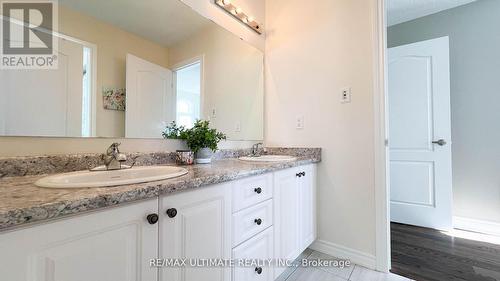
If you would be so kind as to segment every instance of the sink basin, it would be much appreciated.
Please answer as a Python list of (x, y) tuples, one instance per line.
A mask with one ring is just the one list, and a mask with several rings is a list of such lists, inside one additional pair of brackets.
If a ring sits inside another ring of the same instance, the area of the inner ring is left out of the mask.
[(145, 166), (143, 167), (135, 167), (130, 169), (126, 169), (110, 171), (82, 171), (59, 174), (42, 178), (34, 184), (40, 187), (51, 188), (78, 188), (101, 187), (106, 187), (149, 182), (168, 179), (178, 177), (187, 174), (188, 170), (184, 168), (172, 166)]
[(244, 157), (240, 157), (239, 159), (243, 161), (256, 162), (282, 162), (293, 161), (297, 160), (297, 158), (292, 156), (282, 155), (261, 155), (263, 156), (255, 157), (250, 157), (252, 156)]

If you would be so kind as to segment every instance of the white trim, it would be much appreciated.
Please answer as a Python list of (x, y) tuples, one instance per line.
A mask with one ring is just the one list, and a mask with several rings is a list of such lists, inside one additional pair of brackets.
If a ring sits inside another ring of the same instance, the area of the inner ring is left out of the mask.
[[(177, 103), (177, 71), (179, 70), (197, 63), (200, 63), (200, 119), (204, 119), (209, 120), (208, 116), (212, 116), (210, 112), (206, 117), (205, 114), (205, 107), (204, 105), (205, 99), (205, 54), (203, 54), (184, 60), (175, 64), (171, 67), (173, 74), (173, 85), (172, 87), (173, 91), (174, 109), (176, 113), (177, 111), (176, 105)], [(177, 117), (177, 113), (175, 114)]]
[(500, 223), (488, 221), (462, 217), (454, 216), (453, 219), (453, 228), (457, 229), (475, 232), (492, 235), (500, 236)]
[(372, 270), (376, 268), (376, 257), (372, 255), (353, 249), (322, 240), (317, 240), (309, 247), (313, 250), (338, 258), (348, 259), (354, 264), (358, 265), (363, 266)]
[(91, 109), (91, 137), (97, 137), (97, 93), (97, 54), (98, 50), (97, 45), (80, 39), (57, 32), (53, 32), (53, 36), (84, 46), (91, 49), (92, 62), (91, 77), (91, 103), (90, 101)]
[(388, 124), (386, 118), (386, 91), (387, 87), (386, 72), (386, 52), (387, 48), (386, 37), (386, 9), (384, 0), (377, 0), (374, 9), (373, 22), (374, 66), (374, 125), (374, 157), (375, 169), (374, 173), (375, 191), (376, 249), (376, 270), (383, 272), (389, 272), (391, 267), (390, 242), (390, 229), (389, 182), (386, 180), (389, 178), (388, 159), (388, 152), (386, 144)]

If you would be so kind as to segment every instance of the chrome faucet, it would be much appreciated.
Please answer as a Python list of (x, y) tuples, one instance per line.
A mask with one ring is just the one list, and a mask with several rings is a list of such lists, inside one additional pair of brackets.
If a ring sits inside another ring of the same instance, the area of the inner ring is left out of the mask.
[(120, 153), (119, 149), (120, 143), (114, 143), (107, 149), (106, 154), (102, 155), (103, 160), (107, 170), (117, 170), (122, 169), (122, 163), (124, 163), (127, 159), (126, 155), (122, 153)]
[(257, 143), (252, 146), (252, 155), (250, 156), (254, 157), (258, 157), (261, 156), (261, 152), (258, 148), (263, 146), (263, 143)]

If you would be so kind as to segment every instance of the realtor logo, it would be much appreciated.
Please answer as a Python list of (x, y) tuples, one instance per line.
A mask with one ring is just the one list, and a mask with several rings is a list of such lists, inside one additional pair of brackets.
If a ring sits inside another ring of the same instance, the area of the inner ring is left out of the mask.
[(1, 36), (2, 40), (0, 56), (0, 68), (5, 69), (53, 69), (57, 68), (57, 37), (55, 37), (57, 24), (57, 4), (56, 0), (33, 0), (29, 1), (13, 0), (1, 1)]

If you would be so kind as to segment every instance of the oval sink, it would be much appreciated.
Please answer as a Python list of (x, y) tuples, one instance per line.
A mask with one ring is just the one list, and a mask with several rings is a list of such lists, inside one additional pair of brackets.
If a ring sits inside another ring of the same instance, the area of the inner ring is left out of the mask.
[(109, 187), (122, 185), (142, 183), (168, 179), (178, 177), (187, 174), (188, 170), (184, 168), (172, 166), (145, 166), (141, 167), (135, 167), (130, 169), (126, 169), (109, 171), (82, 171), (53, 175), (42, 178), (34, 184), (40, 187), (51, 188), (79, 188), (102, 187)]
[(282, 155), (261, 155), (263, 156), (253, 157), (249, 156), (247, 157), (240, 157), (239, 159), (243, 161), (256, 162), (282, 162), (293, 161), (297, 160), (297, 158), (292, 156)]

